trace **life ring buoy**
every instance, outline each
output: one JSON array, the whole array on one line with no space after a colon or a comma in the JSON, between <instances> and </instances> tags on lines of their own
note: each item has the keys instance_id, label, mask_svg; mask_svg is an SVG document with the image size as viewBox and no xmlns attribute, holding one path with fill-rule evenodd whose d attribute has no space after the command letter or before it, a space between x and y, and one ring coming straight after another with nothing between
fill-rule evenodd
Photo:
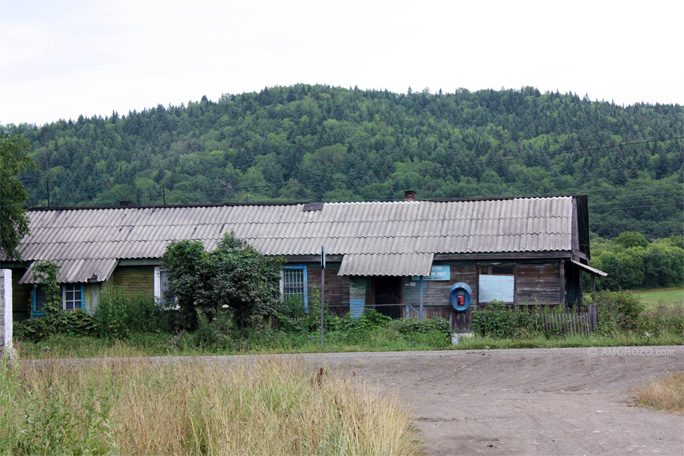
<instances>
[{"instance_id":1,"label":"life ring buoy","mask_svg":"<svg viewBox=\"0 0 684 456\"><path fill-rule=\"evenodd\" d=\"M473 296L472 288L468 284L464 282L457 282L451 287L450 294L450 301L453 308L455 310L458 312L465 312L471 307Z\"/></svg>"}]
</instances>

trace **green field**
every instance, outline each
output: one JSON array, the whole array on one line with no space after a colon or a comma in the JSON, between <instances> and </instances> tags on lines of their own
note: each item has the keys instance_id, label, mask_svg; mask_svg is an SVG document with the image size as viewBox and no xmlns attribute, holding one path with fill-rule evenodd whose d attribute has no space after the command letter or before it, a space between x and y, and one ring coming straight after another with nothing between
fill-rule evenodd
<instances>
[{"instance_id":1,"label":"green field","mask_svg":"<svg viewBox=\"0 0 684 456\"><path fill-rule=\"evenodd\" d=\"M682 304L684 301L684 287L677 288L656 289L648 290L633 290L632 293L638 294L642 303L644 304L647 309L653 308L662 305Z\"/></svg>"}]
</instances>

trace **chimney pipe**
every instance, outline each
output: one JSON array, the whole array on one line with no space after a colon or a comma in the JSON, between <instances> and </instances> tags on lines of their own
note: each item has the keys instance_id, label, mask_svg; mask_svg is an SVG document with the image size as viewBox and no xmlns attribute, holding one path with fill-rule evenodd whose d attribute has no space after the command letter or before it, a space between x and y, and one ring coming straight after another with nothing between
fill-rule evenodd
<instances>
[{"instance_id":1,"label":"chimney pipe","mask_svg":"<svg viewBox=\"0 0 684 456\"><path fill-rule=\"evenodd\" d=\"M415 201L416 199L416 192L412 190L408 190L404 192L404 201Z\"/></svg>"}]
</instances>

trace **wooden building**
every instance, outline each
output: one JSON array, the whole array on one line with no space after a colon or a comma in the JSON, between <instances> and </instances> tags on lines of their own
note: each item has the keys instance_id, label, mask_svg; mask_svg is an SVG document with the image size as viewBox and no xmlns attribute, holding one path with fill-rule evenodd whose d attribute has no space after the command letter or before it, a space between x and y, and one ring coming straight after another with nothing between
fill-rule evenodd
<instances>
[{"instance_id":1,"label":"wooden building","mask_svg":"<svg viewBox=\"0 0 684 456\"><path fill-rule=\"evenodd\" d=\"M587 199L586 195L530 198L502 198L350 203L287 203L174 206L128 206L81 208L39 208L30 210L31 234L24 239L19 249L23 262L2 262L14 271L14 318L21 319L40 313L40 296L34 289L32 266L36 260L50 260L60 265L64 309L79 308L94 311L103 286L117 285L130 294L140 293L162 297L166 277L159 267L167 243L183 239L200 240L210 251L224 234L232 231L265 255L282 255L288 260L282 271L282 295L302 295L306 306L314 288L321 287L321 247L326 247L325 300L335 312L360 315L365 308L373 308L395 318L420 316L448 318L453 323L468 316L452 303L454 283L466 283L472 292L472 310L495 300L518 305L578 305L582 303L582 272L604 274L588 266L590 256Z\"/></svg>"}]
</instances>

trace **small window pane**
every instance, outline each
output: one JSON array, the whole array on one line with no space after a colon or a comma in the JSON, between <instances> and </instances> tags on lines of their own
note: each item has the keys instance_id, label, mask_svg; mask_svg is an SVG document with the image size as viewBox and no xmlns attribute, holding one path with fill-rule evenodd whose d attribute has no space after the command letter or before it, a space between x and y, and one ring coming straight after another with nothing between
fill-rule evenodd
<instances>
[{"instance_id":1,"label":"small window pane","mask_svg":"<svg viewBox=\"0 0 684 456\"><path fill-rule=\"evenodd\" d=\"M160 295L161 293L160 300L162 305L166 307L174 304L175 298L167 296L168 290L170 285L169 282L169 276L167 271L161 270L160 273Z\"/></svg>"},{"instance_id":2,"label":"small window pane","mask_svg":"<svg viewBox=\"0 0 684 456\"><path fill-rule=\"evenodd\" d=\"M64 295L63 293L64 301L64 310L68 310L81 309L82 307L81 284L70 284L68 285L64 285Z\"/></svg>"},{"instance_id":3,"label":"small window pane","mask_svg":"<svg viewBox=\"0 0 684 456\"><path fill-rule=\"evenodd\" d=\"M491 268L491 274L496 275L513 275L513 266L511 265L493 265Z\"/></svg>"},{"instance_id":4,"label":"small window pane","mask_svg":"<svg viewBox=\"0 0 684 456\"><path fill-rule=\"evenodd\" d=\"M45 293L42 287L38 286L36 286L35 291L35 307L34 312L39 313L43 313L46 300L46 298Z\"/></svg>"},{"instance_id":5,"label":"small window pane","mask_svg":"<svg viewBox=\"0 0 684 456\"><path fill-rule=\"evenodd\" d=\"M283 294L285 298L292 296L304 296L304 273L303 269L283 269Z\"/></svg>"}]
</instances>

